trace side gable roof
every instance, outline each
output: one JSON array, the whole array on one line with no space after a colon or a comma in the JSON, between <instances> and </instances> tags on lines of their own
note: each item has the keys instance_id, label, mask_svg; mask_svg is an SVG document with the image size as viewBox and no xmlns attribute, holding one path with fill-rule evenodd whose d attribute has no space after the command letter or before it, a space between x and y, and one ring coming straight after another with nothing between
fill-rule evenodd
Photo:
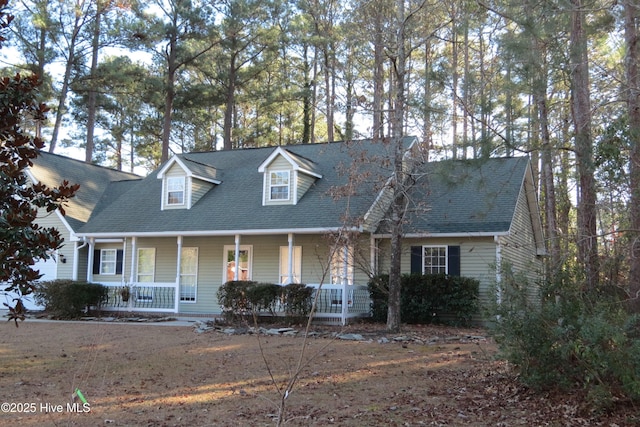
<instances>
[{"instance_id":1,"label":"side gable roof","mask_svg":"<svg viewBox=\"0 0 640 427\"><path fill-rule=\"evenodd\" d=\"M527 156L517 158L499 158L468 160L449 160L427 163L416 173L417 183L409 193L410 207L405 228L406 235L491 235L508 233L512 224L519 195L523 188L530 164ZM534 199L528 208L537 210L531 214L539 216L537 205ZM388 231L382 223L376 234L384 234Z\"/></svg>"},{"instance_id":2,"label":"side gable roof","mask_svg":"<svg viewBox=\"0 0 640 427\"><path fill-rule=\"evenodd\" d=\"M75 196L70 199L65 206L66 215L64 218L71 228L75 231L88 221L110 183L120 181L139 180L140 176L137 175L87 163L66 157L41 151L27 172L32 180L43 183L50 187L58 186L65 180L72 184L81 184Z\"/></svg>"},{"instance_id":3,"label":"side gable roof","mask_svg":"<svg viewBox=\"0 0 640 427\"><path fill-rule=\"evenodd\" d=\"M116 200L96 214L80 231L81 235L96 237L146 235L227 235L236 233L257 234L296 232L300 233L336 229L344 226L344 216L347 209L352 217L364 216L376 195L375 182L363 183L351 197L332 198L332 190L346 184L349 177L343 170L365 156L387 157L389 150L388 144L365 140L345 143L308 144L283 147L279 150L271 147L183 154L178 157L184 165L195 163L203 165L222 173L223 182L210 190L189 210L160 210L162 182L158 177L159 172L166 171L166 165L134 185ZM261 165L265 165L274 152L284 153L299 165L310 168L323 178L317 180L296 205L278 206L263 206L263 176L258 170ZM380 163L367 165L369 169L381 171ZM415 138L405 138L404 144L408 148Z\"/></svg>"}]
</instances>

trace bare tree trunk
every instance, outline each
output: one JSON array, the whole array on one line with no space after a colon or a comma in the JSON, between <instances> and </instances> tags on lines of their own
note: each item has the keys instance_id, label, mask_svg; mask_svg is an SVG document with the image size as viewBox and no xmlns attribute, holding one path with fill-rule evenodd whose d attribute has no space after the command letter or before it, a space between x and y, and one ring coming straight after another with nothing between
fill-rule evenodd
<instances>
[{"instance_id":1,"label":"bare tree trunk","mask_svg":"<svg viewBox=\"0 0 640 427\"><path fill-rule=\"evenodd\" d=\"M92 59L90 71L90 85L89 89L87 110L88 110L86 143L85 150L85 163L91 163L93 159L94 143L94 134L96 118L96 93L95 82L99 51L99 41L101 30L101 16L104 10L100 6L100 2L97 2L96 7L96 16L94 24L92 46Z\"/></svg>"},{"instance_id":2,"label":"bare tree trunk","mask_svg":"<svg viewBox=\"0 0 640 427\"><path fill-rule=\"evenodd\" d=\"M175 95L175 82L178 65L177 64L177 38L176 29L177 25L174 21L178 19L174 13L174 20L173 31L170 36L167 61L168 61L165 102L163 121L162 139L161 164L169 159L169 148L172 124L173 106Z\"/></svg>"},{"instance_id":3,"label":"bare tree trunk","mask_svg":"<svg viewBox=\"0 0 640 427\"><path fill-rule=\"evenodd\" d=\"M591 128L591 109L590 100L588 51L584 18L585 11L581 0L571 0L572 9L571 15L570 55L572 106L579 185L578 204L578 262L583 267L585 274L585 284L588 289L594 289L598 282L599 266L596 229L596 196Z\"/></svg>"},{"instance_id":4,"label":"bare tree trunk","mask_svg":"<svg viewBox=\"0 0 640 427\"><path fill-rule=\"evenodd\" d=\"M324 43L324 68L325 90L325 110L327 125L327 135L328 141L334 141L334 81L332 77L334 73L334 62L332 59L333 52L330 52L331 46L330 48L331 43Z\"/></svg>"},{"instance_id":5,"label":"bare tree trunk","mask_svg":"<svg viewBox=\"0 0 640 427\"><path fill-rule=\"evenodd\" d=\"M404 214L406 209L405 190L405 173L403 167L403 141L404 119L405 91L404 85L406 68L405 37L405 15L404 0L397 0L397 22L396 47L393 72L395 76L395 88L392 124L392 137L394 145L394 173L392 182L393 200L391 208L391 248L389 279L389 292L387 322L386 326L388 331L399 331L401 326L401 263Z\"/></svg>"},{"instance_id":6,"label":"bare tree trunk","mask_svg":"<svg viewBox=\"0 0 640 427\"><path fill-rule=\"evenodd\" d=\"M469 89L471 76L470 77L469 50L469 19L466 11L463 20L463 58L464 62L463 67L463 124L462 147L462 158L467 159L467 150L470 143L469 136L469 112L472 107L471 106Z\"/></svg>"},{"instance_id":7,"label":"bare tree trunk","mask_svg":"<svg viewBox=\"0 0 640 427\"><path fill-rule=\"evenodd\" d=\"M452 112L451 116L452 124L451 122L452 140L452 155L453 159L457 159L458 153L457 120L458 122L458 81L459 77L458 68L457 23L457 13L456 6L453 4L451 13L452 43L452 72Z\"/></svg>"},{"instance_id":8,"label":"bare tree trunk","mask_svg":"<svg viewBox=\"0 0 640 427\"><path fill-rule=\"evenodd\" d=\"M384 49L382 35L382 16L378 13L375 18L374 53L374 69L373 84L374 86L373 101L372 139L376 141L384 137L384 130L383 119L384 115L383 110L384 88Z\"/></svg>"},{"instance_id":9,"label":"bare tree trunk","mask_svg":"<svg viewBox=\"0 0 640 427\"><path fill-rule=\"evenodd\" d=\"M546 226L547 239L549 243L550 254L549 267L549 276L553 281L557 276L562 262L560 258L560 250L557 233L556 206L556 201L553 168L553 156L548 125L548 115L546 99L543 93L546 93L546 86L544 92L542 88L536 96L536 103L538 107L539 125L542 142L542 179L544 191L545 222Z\"/></svg>"},{"instance_id":10,"label":"bare tree trunk","mask_svg":"<svg viewBox=\"0 0 640 427\"><path fill-rule=\"evenodd\" d=\"M316 117L317 113L316 111L317 101L318 95L317 97L318 84L317 86L318 78L318 49L314 46L313 76L312 90L311 107L311 115L310 142L315 144L316 140L315 131Z\"/></svg>"},{"instance_id":11,"label":"bare tree trunk","mask_svg":"<svg viewBox=\"0 0 640 427\"><path fill-rule=\"evenodd\" d=\"M625 40L627 51L626 62L625 60L627 87L627 105L631 146L630 163L630 184L631 196L629 205L630 209L631 232L629 286L631 297L630 309L636 313L640 312L640 139L640 74L639 70L640 56L640 44L638 27L640 23L640 2L636 0L625 0L624 4L625 16Z\"/></svg>"},{"instance_id":12,"label":"bare tree trunk","mask_svg":"<svg viewBox=\"0 0 640 427\"><path fill-rule=\"evenodd\" d=\"M223 150L232 150L232 140L233 118L235 99L236 61L236 55L232 53L228 74L228 83L225 104L225 110L223 132Z\"/></svg>"},{"instance_id":13,"label":"bare tree trunk","mask_svg":"<svg viewBox=\"0 0 640 427\"><path fill-rule=\"evenodd\" d=\"M425 71L423 79L424 83L423 129L423 140L425 157L425 161L428 161L429 153L432 147L432 132L431 109L431 104L433 95L432 90L431 74L432 46L430 40L425 41Z\"/></svg>"},{"instance_id":14,"label":"bare tree trunk","mask_svg":"<svg viewBox=\"0 0 640 427\"><path fill-rule=\"evenodd\" d=\"M66 112L66 97L67 99L70 83L72 70L75 60L75 52L80 30L84 24L85 17L83 13L77 13L75 17L73 30L72 31L68 47L69 51L65 66L65 71L63 77L62 85L58 102L58 106L56 112L56 116L49 146L49 152L54 153L58 139L63 117Z\"/></svg>"},{"instance_id":15,"label":"bare tree trunk","mask_svg":"<svg viewBox=\"0 0 640 427\"><path fill-rule=\"evenodd\" d=\"M307 144L311 142L311 110L313 109L312 98L312 86L311 69L308 58L308 53L309 47L305 42L304 47L303 59L304 73L304 84L303 107L303 128L302 143Z\"/></svg>"}]
</instances>

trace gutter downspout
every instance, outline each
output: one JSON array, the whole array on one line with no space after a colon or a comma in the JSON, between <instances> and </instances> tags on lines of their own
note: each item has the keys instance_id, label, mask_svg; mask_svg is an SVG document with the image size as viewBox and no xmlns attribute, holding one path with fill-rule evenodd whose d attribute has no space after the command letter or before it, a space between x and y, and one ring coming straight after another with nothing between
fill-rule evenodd
<instances>
[{"instance_id":1,"label":"gutter downspout","mask_svg":"<svg viewBox=\"0 0 640 427\"><path fill-rule=\"evenodd\" d=\"M72 280L74 281L78 281L79 255L80 250L87 246L88 243L86 237L82 237L82 245L78 246L78 241L74 241L74 256L72 270Z\"/></svg>"}]
</instances>

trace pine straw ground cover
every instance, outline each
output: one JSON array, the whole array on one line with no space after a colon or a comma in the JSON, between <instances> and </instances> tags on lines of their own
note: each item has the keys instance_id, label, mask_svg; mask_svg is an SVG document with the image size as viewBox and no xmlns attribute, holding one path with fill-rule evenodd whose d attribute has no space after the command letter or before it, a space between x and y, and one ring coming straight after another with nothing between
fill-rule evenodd
<instances>
[{"instance_id":1,"label":"pine straw ground cover","mask_svg":"<svg viewBox=\"0 0 640 427\"><path fill-rule=\"evenodd\" d=\"M11 323L0 324L0 391L2 407L0 426L273 426L280 398L271 376L281 388L295 367L305 340L299 336L228 335L219 330L196 333L193 327L147 324L68 322L36 322L27 320L17 328ZM635 410L622 402L610 414L593 414L580 394L557 393L537 395L519 385L513 370L498 358L496 346L483 330L406 326L401 339L385 333L382 325L362 325L350 326L345 332L363 334L364 341L347 341L332 338L339 329L325 326L314 327L320 334L307 340L304 356L306 363L293 390L286 399L285 426L414 426L418 425L437 426L626 426L638 420ZM88 405L71 397L75 389L80 389Z\"/></svg>"}]
</instances>

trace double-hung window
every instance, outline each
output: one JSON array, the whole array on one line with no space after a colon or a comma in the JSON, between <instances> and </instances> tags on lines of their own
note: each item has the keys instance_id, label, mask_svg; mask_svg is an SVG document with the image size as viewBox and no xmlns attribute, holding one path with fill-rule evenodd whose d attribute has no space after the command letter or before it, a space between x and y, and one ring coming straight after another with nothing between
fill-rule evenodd
<instances>
[{"instance_id":1,"label":"double-hung window","mask_svg":"<svg viewBox=\"0 0 640 427\"><path fill-rule=\"evenodd\" d=\"M185 198L185 177L168 177L166 182L167 184L167 205L183 205Z\"/></svg>"},{"instance_id":2,"label":"double-hung window","mask_svg":"<svg viewBox=\"0 0 640 427\"><path fill-rule=\"evenodd\" d=\"M458 245L425 245L421 246L411 246L411 273L418 274L446 274L452 276L460 276L461 272L461 247Z\"/></svg>"},{"instance_id":3,"label":"double-hung window","mask_svg":"<svg viewBox=\"0 0 640 427\"><path fill-rule=\"evenodd\" d=\"M99 254L100 254L100 265L99 274L110 275L116 275L117 249L102 249Z\"/></svg>"},{"instance_id":4,"label":"double-hung window","mask_svg":"<svg viewBox=\"0 0 640 427\"><path fill-rule=\"evenodd\" d=\"M290 196L290 171L272 171L269 175L269 200L274 201L284 201L289 200Z\"/></svg>"},{"instance_id":5,"label":"double-hung window","mask_svg":"<svg viewBox=\"0 0 640 427\"><path fill-rule=\"evenodd\" d=\"M196 302L197 275L198 263L198 247L183 247L181 252L180 269L180 302Z\"/></svg>"},{"instance_id":6,"label":"double-hung window","mask_svg":"<svg viewBox=\"0 0 640 427\"><path fill-rule=\"evenodd\" d=\"M447 246L423 246L423 274L448 274L447 267L448 266L447 259Z\"/></svg>"}]
</instances>

